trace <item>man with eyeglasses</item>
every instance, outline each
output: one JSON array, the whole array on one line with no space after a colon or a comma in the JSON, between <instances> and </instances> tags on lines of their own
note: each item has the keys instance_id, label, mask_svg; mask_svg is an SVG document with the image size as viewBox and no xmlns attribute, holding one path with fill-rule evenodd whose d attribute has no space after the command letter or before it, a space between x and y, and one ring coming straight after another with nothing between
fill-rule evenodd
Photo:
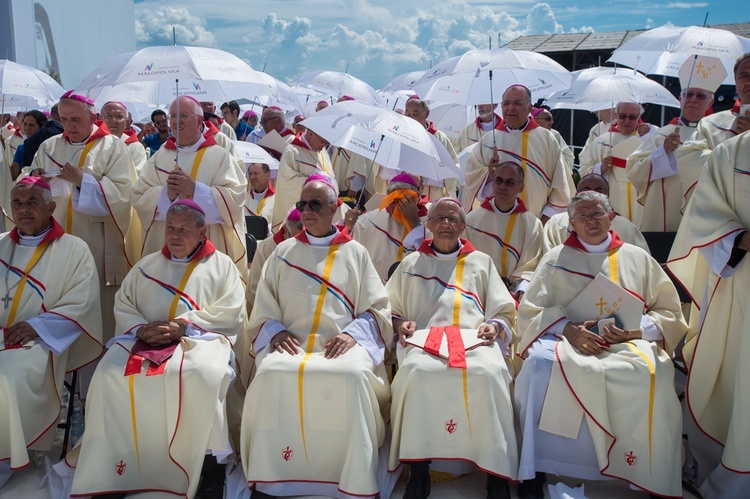
<instances>
[{"instance_id":1,"label":"man with eyeglasses","mask_svg":"<svg viewBox=\"0 0 750 499\"><path fill-rule=\"evenodd\" d=\"M490 255L504 283L516 300L520 301L542 254L542 225L539 219L527 210L525 204L518 198L524 187L524 171L517 162L509 161L501 163L495 170L493 181L493 197L486 198L481 206L467 214L465 237L479 250Z\"/></svg>"},{"instance_id":2,"label":"man with eyeglasses","mask_svg":"<svg viewBox=\"0 0 750 499\"><path fill-rule=\"evenodd\" d=\"M245 398L241 437L241 460L254 497L301 495L345 496L389 496L390 490L380 490L378 478L378 455L385 438L385 420L382 412L390 398L390 389L383 361L393 339L390 309L386 293L364 247L333 225L333 217L338 208L337 191L327 182L313 181L304 186L296 205L305 229L294 237L280 243L264 265L248 327L252 335L256 372Z\"/></svg>"},{"instance_id":3,"label":"man with eyeglasses","mask_svg":"<svg viewBox=\"0 0 750 499\"><path fill-rule=\"evenodd\" d=\"M471 211L493 194L494 169L503 161L518 161L524 170L525 182L520 197L529 211L541 219L544 224L549 217L565 210L574 188L572 180L565 168L560 147L551 133L539 125L530 115L532 108L530 91L522 85L512 85L503 94L501 105L504 122L499 129L487 133L473 150L466 164L466 183L463 189L462 200L467 210Z\"/></svg>"},{"instance_id":4,"label":"man with eyeglasses","mask_svg":"<svg viewBox=\"0 0 750 499\"><path fill-rule=\"evenodd\" d=\"M219 250L232 258L244 279L247 267L245 245L244 206L247 182L244 172L244 164L241 168L225 148L218 145L212 136L206 136L201 133L203 125L203 112L198 101L188 95L179 98L179 116L177 112L177 99L170 105L169 112L170 125L175 134L148 162L132 189L132 203L139 216L143 231L142 254L147 255L161 249L165 243L164 239L166 215L170 206L182 199L191 199L200 205L205 212L207 234Z\"/></svg>"},{"instance_id":5,"label":"man with eyeglasses","mask_svg":"<svg viewBox=\"0 0 750 499\"><path fill-rule=\"evenodd\" d=\"M610 187L610 202L616 212L637 224L640 219L641 208L638 202L638 193L627 177L626 166L627 157L613 157L612 149L621 143L633 137L643 140L646 136L656 131L658 127L645 123L640 119L644 109L640 104L632 102L619 102L615 108L615 120L607 133L603 133L588 146L583 149L579 157L580 161L580 174L584 176L592 172L602 175L608 180Z\"/></svg>"},{"instance_id":6,"label":"man with eyeglasses","mask_svg":"<svg viewBox=\"0 0 750 499\"><path fill-rule=\"evenodd\" d=\"M700 119L692 136L675 153L681 164L687 164L696 171L701 172L705 169L713 149L723 142L740 134L750 130L750 53L747 53L737 59L734 65L734 72L737 100L730 110L718 112ZM686 186L688 192L694 188L696 184Z\"/></svg>"},{"instance_id":7,"label":"man with eyeglasses","mask_svg":"<svg viewBox=\"0 0 750 499\"><path fill-rule=\"evenodd\" d=\"M492 130L498 129L503 122L502 118L495 112L498 104L481 104L476 106L478 116L474 122L468 124L462 131L454 143L455 153L459 153L468 147L480 141L484 134Z\"/></svg>"},{"instance_id":8,"label":"man with eyeglasses","mask_svg":"<svg viewBox=\"0 0 750 499\"><path fill-rule=\"evenodd\" d=\"M432 204L427 215L427 225L434 237L424 241L419 250L405 257L386 285L392 309L392 322L399 339L397 350L399 369L393 381L393 400L391 410L392 439L388 470L398 471L402 462L408 464L411 472L404 499L424 499L430 495L430 469L462 474L479 468L487 474L487 499L510 498L509 480L516 479L518 458L513 419L509 368L515 335L515 304L502 282L490 256L476 249L471 242L460 237L466 228L466 214L455 198L444 198ZM440 346L447 341L447 360ZM469 340L473 348L465 347Z\"/></svg>"},{"instance_id":9,"label":"man with eyeglasses","mask_svg":"<svg viewBox=\"0 0 750 499\"><path fill-rule=\"evenodd\" d=\"M567 208L573 232L564 244L549 251L541 260L518 309L518 330L523 332L518 350L525 361L515 382L514 400L522 437L518 478L523 481L518 490L518 498L544 498L545 473L587 480L620 479L656 496L682 496L681 472L682 424L680 403L674 389L674 372L671 355L687 328L682 316L678 294L670 279L657 262L643 250L623 242L610 227L614 215L606 195L586 190L576 195ZM608 325L597 321L612 316L618 297L605 294L590 305L591 319L576 323L568 319L567 307L600 273L643 302L642 316L618 317ZM639 323L639 328L625 329L622 321Z\"/></svg>"},{"instance_id":10,"label":"man with eyeglasses","mask_svg":"<svg viewBox=\"0 0 750 499\"><path fill-rule=\"evenodd\" d=\"M137 134L131 127L132 123L127 108L120 102L111 101L104 104L100 110L100 114L111 135L121 138L125 143L132 162L135 169L136 175L139 175L148 160L144 146L137 138Z\"/></svg>"},{"instance_id":11,"label":"man with eyeglasses","mask_svg":"<svg viewBox=\"0 0 750 499\"><path fill-rule=\"evenodd\" d=\"M288 142L291 142L295 135L293 131L286 127L285 115L282 109L277 106L268 106L263 109L259 123L261 126L254 129L248 136L246 141L256 143L267 134L274 130L283 138ZM277 160L281 156L274 150L272 154ZM270 154L272 150L268 150Z\"/></svg>"},{"instance_id":12,"label":"man with eyeglasses","mask_svg":"<svg viewBox=\"0 0 750 499\"><path fill-rule=\"evenodd\" d=\"M218 127L221 132L229 138L229 140L237 140L237 137L235 133L234 128L222 118L217 115L216 110L216 104L212 101L201 101L200 105L204 113L208 113L212 115L216 115L219 123Z\"/></svg>"},{"instance_id":13,"label":"man with eyeglasses","mask_svg":"<svg viewBox=\"0 0 750 499\"><path fill-rule=\"evenodd\" d=\"M162 145L171 135L171 133L166 113L162 109L157 109L151 113L151 122L157 131L142 138L143 143L150 151L150 156L153 156ZM144 132L146 131L146 127L143 128Z\"/></svg>"},{"instance_id":14,"label":"man with eyeglasses","mask_svg":"<svg viewBox=\"0 0 750 499\"><path fill-rule=\"evenodd\" d=\"M572 233L567 212L554 215L544 226L543 253L547 253L553 248L564 243ZM621 241L637 246L650 253L648 245L639 228L629 220L615 213L610 226L618 235ZM588 191L594 191L609 197L609 184L603 176L591 173L581 178L577 186L577 193Z\"/></svg>"},{"instance_id":15,"label":"man with eyeglasses","mask_svg":"<svg viewBox=\"0 0 750 499\"><path fill-rule=\"evenodd\" d=\"M47 178L56 204L56 216L65 232L84 239L93 255L100 281L103 336L106 341L114 334L114 321L113 308L115 295L134 262L129 259L125 238L131 223L131 208L130 195L135 177L135 172L125 144L121 139L110 134L106 124L97 122L93 100L68 90L60 99L58 110L64 133L47 140L39 147L31 167L24 168L22 172Z\"/></svg>"},{"instance_id":16,"label":"man with eyeglasses","mask_svg":"<svg viewBox=\"0 0 750 499\"><path fill-rule=\"evenodd\" d=\"M303 186L310 175L321 174L330 177L332 184L338 193L338 189L327 148L330 144L320 135L308 128L305 133L294 137L282 154L277 175L276 191L271 225L274 233L278 230L286 215L298 199Z\"/></svg>"},{"instance_id":17,"label":"man with eyeglasses","mask_svg":"<svg viewBox=\"0 0 750 499\"><path fill-rule=\"evenodd\" d=\"M750 135L747 131L750 117L739 117L728 111L704 118L690 143L701 141L708 147L722 136L717 133L704 133L715 125L722 125L738 135L715 145L696 186L674 243L667 267L687 289L693 301L689 334L682 351L689 373L686 389L686 423L690 453L695 458L696 484L703 497L743 497L750 486L750 435L748 431L747 417L750 398L746 382L750 377L746 352L748 333L747 317L750 276L747 253L750 248L750 166ZM736 86L743 105L750 103L750 53L738 59L735 69Z\"/></svg>"}]
</instances>

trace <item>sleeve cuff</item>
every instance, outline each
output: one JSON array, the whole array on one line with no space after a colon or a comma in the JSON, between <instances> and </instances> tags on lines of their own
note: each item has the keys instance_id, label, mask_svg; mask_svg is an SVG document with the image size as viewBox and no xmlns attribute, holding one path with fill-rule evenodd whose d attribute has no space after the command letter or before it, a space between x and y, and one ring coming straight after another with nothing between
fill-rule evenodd
<instances>
[{"instance_id":1,"label":"sleeve cuff","mask_svg":"<svg viewBox=\"0 0 750 499\"><path fill-rule=\"evenodd\" d=\"M257 353L268 345L273 337L287 328L284 325L277 321L269 318L263 325L254 343L254 348Z\"/></svg>"},{"instance_id":2,"label":"sleeve cuff","mask_svg":"<svg viewBox=\"0 0 750 499\"><path fill-rule=\"evenodd\" d=\"M649 341L657 342L661 341L663 337L659 328L653 320L648 315L643 315L641 319L640 328L642 336L642 339Z\"/></svg>"}]
</instances>

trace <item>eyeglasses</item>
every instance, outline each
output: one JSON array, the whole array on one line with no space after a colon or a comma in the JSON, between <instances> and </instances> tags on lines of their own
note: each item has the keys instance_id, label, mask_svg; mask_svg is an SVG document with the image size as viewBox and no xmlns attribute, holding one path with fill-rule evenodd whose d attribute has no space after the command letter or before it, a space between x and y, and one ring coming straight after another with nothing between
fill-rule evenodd
<instances>
[{"instance_id":1,"label":"eyeglasses","mask_svg":"<svg viewBox=\"0 0 750 499\"><path fill-rule=\"evenodd\" d=\"M159 120L153 121L154 126L155 125L158 125L167 124L168 121L165 119L163 120Z\"/></svg>"},{"instance_id":2,"label":"eyeglasses","mask_svg":"<svg viewBox=\"0 0 750 499\"><path fill-rule=\"evenodd\" d=\"M270 118L262 118L260 121L260 122L262 125L268 123L273 120L279 118L277 117L272 117Z\"/></svg>"},{"instance_id":3,"label":"eyeglasses","mask_svg":"<svg viewBox=\"0 0 750 499\"><path fill-rule=\"evenodd\" d=\"M196 115L184 114L181 113L179 116L179 121L186 121L194 117ZM172 121L177 121L178 119L178 115L174 114L170 114L169 116L169 120Z\"/></svg>"},{"instance_id":4,"label":"eyeglasses","mask_svg":"<svg viewBox=\"0 0 750 499\"><path fill-rule=\"evenodd\" d=\"M619 120L624 121L626 120L635 121L639 119L640 115L636 114L632 114L630 115L622 113L617 114Z\"/></svg>"},{"instance_id":5,"label":"eyeglasses","mask_svg":"<svg viewBox=\"0 0 750 499\"><path fill-rule=\"evenodd\" d=\"M703 101L709 99L709 94L697 93L689 91L684 94L684 98L686 99L690 99L695 98L696 100Z\"/></svg>"},{"instance_id":6,"label":"eyeglasses","mask_svg":"<svg viewBox=\"0 0 750 499\"><path fill-rule=\"evenodd\" d=\"M511 179L504 179L500 177L495 177L494 179L494 183L498 185L502 185L504 184L509 186L510 187L514 187L517 183L515 180Z\"/></svg>"},{"instance_id":7,"label":"eyeglasses","mask_svg":"<svg viewBox=\"0 0 750 499\"><path fill-rule=\"evenodd\" d=\"M428 219L430 221L432 221L438 224L442 224L443 222L447 222L450 226L455 226L462 222L460 218L452 216L435 216Z\"/></svg>"},{"instance_id":8,"label":"eyeglasses","mask_svg":"<svg viewBox=\"0 0 750 499\"><path fill-rule=\"evenodd\" d=\"M105 121L122 122L126 121L127 120L127 116L116 116L106 115L102 117Z\"/></svg>"},{"instance_id":9,"label":"eyeglasses","mask_svg":"<svg viewBox=\"0 0 750 499\"><path fill-rule=\"evenodd\" d=\"M553 121L553 118L551 117L538 117L534 119L537 121Z\"/></svg>"},{"instance_id":10,"label":"eyeglasses","mask_svg":"<svg viewBox=\"0 0 750 499\"><path fill-rule=\"evenodd\" d=\"M528 105L530 101L526 100L522 101L502 101L501 104L502 107L510 107L508 106L520 107L526 105Z\"/></svg>"},{"instance_id":11,"label":"eyeglasses","mask_svg":"<svg viewBox=\"0 0 750 499\"><path fill-rule=\"evenodd\" d=\"M308 201L298 201L295 205L296 208L300 213L304 211L306 207L309 207L312 211L316 213L320 212L323 206L322 201L315 199Z\"/></svg>"},{"instance_id":12,"label":"eyeglasses","mask_svg":"<svg viewBox=\"0 0 750 499\"><path fill-rule=\"evenodd\" d=\"M570 217L571 220L576 220L581 222L585 222L593 220L602 220L609 215L605 212L596 212L591 214L586 214L573 217Z\"/></svg>"}]
</instances>

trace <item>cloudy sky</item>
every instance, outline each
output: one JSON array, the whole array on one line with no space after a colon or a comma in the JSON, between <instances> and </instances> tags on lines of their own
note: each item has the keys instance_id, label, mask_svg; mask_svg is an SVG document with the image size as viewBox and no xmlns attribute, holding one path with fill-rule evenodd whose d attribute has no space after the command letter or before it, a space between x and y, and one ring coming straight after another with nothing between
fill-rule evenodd
<instances>
[{"instance_id":1,"label":"cloudy sky","mask_svg":"<svg viewBox=\"0 0 750 499\"><path fill-rule=\"evenodd\" d=\"M308 71L324 69L348 72L379 88L398 74L428 68L439 61L475 48L488 48L490 36L494 48L523 35L554 33L597 32L643 29L665 25L701 25L707 12L710 25L749 21L737 18L737 12L746 12L743 0L661 0L638 0L616 1L571 0L539 2L535 0L494 1L489 0L387 0L378 2L367 0L224 0L211 2L192 0L135 0L136 36L137 48L172 43L172 26L176 28L178 44L221 48L242 58L253 66L287 82Z\"/></svg>"}]
</instances>

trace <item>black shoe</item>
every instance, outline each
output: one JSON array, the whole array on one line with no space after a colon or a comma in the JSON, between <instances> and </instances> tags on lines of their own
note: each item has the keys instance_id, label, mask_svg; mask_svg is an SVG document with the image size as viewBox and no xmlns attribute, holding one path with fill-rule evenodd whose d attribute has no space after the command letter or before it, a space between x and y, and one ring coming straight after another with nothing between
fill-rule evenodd
<instances>
[{"instance_id":1,"label":"black shoe","mask_svg":"<svg viewBox=\"0 0 750 499\"><path fill-rule=\"evenodd\" d=\"M517 495L519 499L544 499L544 485L546 481L546 474L537 472L534 479L522 481L517 490Z\"/></svg>"},{"instance_id":2,"label":"black shoe","mask_svg":"<svg viewBox=\"0 0 750 499\"><path fill-rule=\"evenodd\" d=\"M410 470L411 474L409 479L403 499L425 499L430 495L431 489L431 479L429 473L429 462L415 462L410 464Z\"/></svg>"},{"instance_id":3,"label":"black shoe","mask_svg":"<svg viewBox=\"0 0 750 499\"><path fill-rule=\"evenodd\" d=\"M276 499L276 496L273 496L260 491L255 490L251 490L251 499Z\"/></svg>"},{"instance_id":4,"label":"black shoe","mask_svg":"<svg viewBox=\"0 0 750 499\"><path fill-rule=\"evenodd\" d=\"M206 456L202 470L201 478L201 482L196 493L195 499L223 499L224 494L225 474L225 465L218 464L214 456Z\"/></svg>"},{"instance_id":5,"label":"black shoe","mask_svg":"<svg viewBox=\"0 0 750 499\"><path fill-rule=\"evenodd\" d=\"M487 492L487 499L511 499L510 490L510 486L508 480L488 473L488 477L486 486Z\"/></svg>"},{"instance_id":6,"label":"black shoe","mask_svg":"<svg viewBox=\"0 0 750 499\"><path fill-rule=\"evenodd\" d=\"M100 494L94 495L93 494L92 499L125 499L126 495L126 493L106 493L104 494Z\"/></svg>"}]
</instances>

